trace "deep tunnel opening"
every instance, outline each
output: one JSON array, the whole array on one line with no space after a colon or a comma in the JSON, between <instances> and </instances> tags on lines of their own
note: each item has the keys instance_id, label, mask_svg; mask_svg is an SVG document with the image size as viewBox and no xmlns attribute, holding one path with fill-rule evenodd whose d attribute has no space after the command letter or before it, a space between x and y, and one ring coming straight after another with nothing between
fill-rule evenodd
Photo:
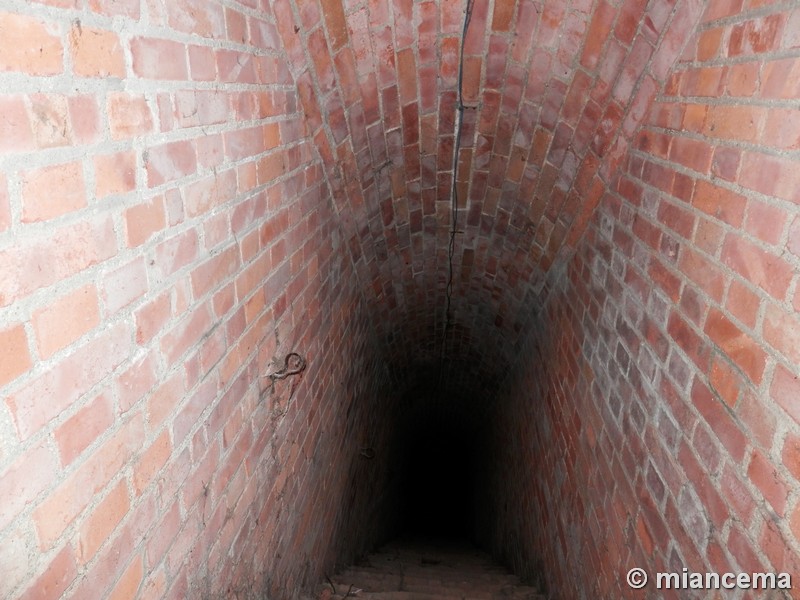
<instances>
[{"instance_id":1,"label":"deep tunnel opening","mask_svg":"<svg viewBox=\"0 0 800 600\"><path fill-rule=\"evenodd\" d=\"M443 418L418 423L405 437L406 447L402 455L400 493L400 527L401 535L425 538L448 538L468 540L474 540L474 524L477 514L475 503L475 457L474 440L461 425L449 423Z\"/></svg>"},{"instance_id":2,"label":"deep tunnel opening","mask_svg":"<svg viewBox=\"0 0 800 600\"><path fill-rule=\"evenodd\" d=\"M491 392L497 388L497 382L483 371L483 377L476 377L478 365L467 357L445 356L442 363L416 363L401 381L405 384L391 415L386 415L391 421L392 434L387 456L389 475L388 491L393 499L389 504L393 513L384 516L394 524L384 542L394 539L409 539L463 544L480 547L487 546L480 532L492 519L486 494L482 490L490 478L491 458L487 455L489 434L499 404Z\"/></svg>"}]
</instances>

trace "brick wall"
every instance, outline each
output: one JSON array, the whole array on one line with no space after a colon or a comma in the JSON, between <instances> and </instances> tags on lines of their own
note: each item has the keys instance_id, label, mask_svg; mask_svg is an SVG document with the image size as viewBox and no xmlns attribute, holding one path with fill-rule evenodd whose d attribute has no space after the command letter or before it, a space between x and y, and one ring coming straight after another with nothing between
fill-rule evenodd
<instances>
[{"instance_id":1,"label":"brick wall","mask_svg":"<svg viewBox=\"0 0 800 600\"><path fill-rule=\"evenodd\" d=\"M800 520L798 374L800 253L797 248L800 132L797 78L800 61L797 5L734 1L709 3L692 38L642 122L616 176L609 182L569 269L568 279L552 286L495 425L494 456L506 466L494 478L494 520L483 527L483 535L517 567L545 580L557 598L639 597L624 584L624 574L635 565L651 571L781 572L800 573Z\"/></svg>"},{"instance_id":2,"label":"brick wall","mask_svg":"<svg viewBox=\"0 0 800 600\"><path fill-rule=\"evenodd\" d=\"M485 423L482 497L493 510L477 524L482 537L522 573L547 575L549 589L565 598L628 594L621 577L629 567L797 571L798 507L798 231L798 15L794 4L743 0L626 2L541 0L475 2L464 45L464 115L460 155L455 156L457 76L465 3L458 0L327 1L313 0L13 0L0 11L0 490L1 595L29 597L199 597L258 591L287 598L395 530L399 463L418 416L477 436ZM459 159L451 327L445 330L453 161ZM268 384L292 350L309 361L303 374ZM368 446L379 460L360 456Z\"/></svg>"},{"instance_id":3,"label":"brick wall","mask_svg":"<svg viewBox=\"0 0 800 600\"><path fill-rule=\"evenodd\" d=\"M320 157L303 114L295 80L271 6L258 2L62 0L6 3L0 11L0 419L0 596L21 598L196 597L266 590L287 598L332 567L335 560L346 561L381 535L380 508L359 481L381 482L381 465L358 459L361 445L380 450L386 438L386 378ZM301 375L277 381L272 393L265 375L282 369L287 352L301 353L309 365Z\"/></svg>"},{"instance_id":4,"label":"brick wall","mask_svg":"<svg viewBox=\"0 0 800 600\"><path fill-rule=\"evenodd\" d=\"M545 273L568 258L602 192L603 176L615 170L645 111L682 48L703 5L698 1L609 3L580 0L502 0L474 3L464 41L463 98L465 106L458 164L458 206L450 331L444 336L448 254L460 52L467 3L463 0L366 2L277 1L275 11L308 122L323 159L354 264L394 381L400 385L438 366L444 345L446 378L454 393L478 385L488 394L514 355L516 341L536 303Z\"/></svg>"}]
</instances>

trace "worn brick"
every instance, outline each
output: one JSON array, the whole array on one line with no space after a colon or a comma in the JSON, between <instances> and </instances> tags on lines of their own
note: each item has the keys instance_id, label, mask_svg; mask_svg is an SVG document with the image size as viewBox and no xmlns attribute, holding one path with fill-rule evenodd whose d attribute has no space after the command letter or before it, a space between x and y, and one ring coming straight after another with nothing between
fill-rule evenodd
<instances>
[{"instance_id":1,"label":"worn brick","mask_svg":"<svg viewBox=\"0 0 800 600\"><path fill-rule=\"evenodd\" d=\"M73 68L76 75L86 77L116 77L121 78L125 76L125 67L123 49L117 34L112 31L92 28L80 25L77 21L73 26L70 35L70 45Z\"/></svg>"},{"instance_id":2,"label":"worn brick","mask_svg":"<svg viewBox=\"0 0 800 600\"><path fill-rule=\"evenodd\" d=\"M82 163L75 162L45 168L25 173L22 178L23 192L23 208L22 221L29 222L48 220L85 207L87 202Z\"/></svg>"},{"instance_id":3,"label":"worn brick","mask_svg":"<svg viewBox=\"0 0 800 600\"><path fill-rule=\"evenodd\" d=\"M50 300L48 305L34 312L32 316L32 321L39 355L43 358L48 358L57 351L64 348L100 324L100 315L97 291L94 285L85 285L63 296Z\"/></svg>"},{"instance_id":4,"label":"worn brick","mask_svg":"<svg viewBox=\"0 0 800 600\"><path fill-rule=\"evenodd\" d=\"M5 12L0 14L0 29L2 33L0 45L0 70L21 72L26 74L47 76L61 73L63 69L64 51L61 35L61 26L54 22L45 22L29 16Z\"/></svg>"}]
</instances>

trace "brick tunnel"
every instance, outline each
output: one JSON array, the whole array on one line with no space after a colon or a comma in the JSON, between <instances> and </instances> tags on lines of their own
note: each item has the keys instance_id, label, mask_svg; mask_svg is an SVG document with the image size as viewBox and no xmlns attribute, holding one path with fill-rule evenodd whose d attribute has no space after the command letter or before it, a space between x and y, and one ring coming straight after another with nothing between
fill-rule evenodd
<instances>
[{"instance_id":1,"label":"brick tunnel","mask_svg":"<svg viewBox=\"0 0 800 600\"><path fill-rule=\"evenodd\" d=\"M139 0L8 0L0 12L0 598L300 598L332 572L405 532L467 537L555 599L713 597L627 587L627 570L791 574L800 587L800 5L789 0ZM799 598L800 591L748 591L736 598Z\"/></svg>"}]
</instances>

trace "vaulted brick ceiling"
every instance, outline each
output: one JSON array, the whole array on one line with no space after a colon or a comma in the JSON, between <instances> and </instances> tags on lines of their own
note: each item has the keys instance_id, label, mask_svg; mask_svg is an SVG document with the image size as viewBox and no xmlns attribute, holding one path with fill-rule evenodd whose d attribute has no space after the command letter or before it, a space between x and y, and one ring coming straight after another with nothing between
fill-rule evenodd
<instances>
[{"instance_id":1,"label":"vaulted brick ceiling","mask_svg":"<svg viewBox=\"0 0 800 600\"><path fill-rule=\"evenodd\" d=\"M458 206L453 259L451 326L444 337L449 269L448 251L452 221L451 194L458 100L459 65L467 0L321 0L280 0L275 6L277 23L289 54L309 128L322 157L348 245L395 379L411 386L437 374L440 355L446 355L450 386L496 385L514 354L527 321L535 315L544 279L566 261L632 136L694 25L670 0L626 0L612 4L604 0L474 0L463 46L463 114L457 175Z\"/></svg>"}]
</instances>

